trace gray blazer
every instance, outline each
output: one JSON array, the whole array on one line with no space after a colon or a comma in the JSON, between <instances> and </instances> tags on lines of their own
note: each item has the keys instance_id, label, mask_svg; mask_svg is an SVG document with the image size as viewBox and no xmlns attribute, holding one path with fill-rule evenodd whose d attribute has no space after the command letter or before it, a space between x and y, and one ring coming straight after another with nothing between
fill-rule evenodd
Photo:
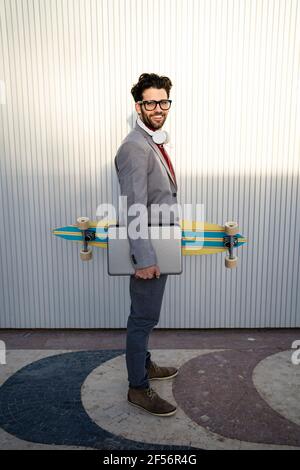
<instances>
[{"instance_id":1,"label":"gray blazer","mask_svg":"<svg viewBox=\"0 0 300 470\"><path fill-rule=\"evenodd\" d=\"M122 195L127 197L127 205L128 210L132 204L140 203L147 207L148 215L148 223L156 224L163 221L160 213L151 211L151 204L165 204L168 206L177 205L177 186L167 165L158 147L153 141L151 136L136 123L135 127L122 142L117 152L115 159L115 164ZM139 269L157 264L157 260L156 255L150 240L139 238L135 240L129 237L131 259L135 269ZM178 213L175 209L174 214L171 213L171 223L179 223ZM137 216L128 216L128 226L133 219Z\"/></svg>"}]
</instances>

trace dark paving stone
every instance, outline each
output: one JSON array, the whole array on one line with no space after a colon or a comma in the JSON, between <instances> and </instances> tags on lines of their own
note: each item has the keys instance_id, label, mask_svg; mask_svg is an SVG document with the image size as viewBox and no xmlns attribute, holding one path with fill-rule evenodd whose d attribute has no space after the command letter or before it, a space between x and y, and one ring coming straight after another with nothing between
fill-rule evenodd
<instances>
[{"instance_id":1,"label":"dark paving stone","mask_svg":"<svg viewBox=\"0 0 300 470\"><path fill-rule=\"evenodd\" d=\"M222 436L239 440L258 443L300 446L300 427L282 416L270 407L263 399L254 386L252 379L253 370L258 363L266 357L277 352L277 348L267 350L262 349L243 351L231 351L215 352L194 358L184 364L181 369L173 384L173 392L177 403L191 419L200 425Z\"/></svg>"},{"instance_id":2,"label":"dark paving stone","mask_svg":"<svg viewBox=\"0 0 300 470\"><path fill-rule=\"evenodd\" d=\"M4 430L22 440L39 443L59 445L82 446L98 449L109 450L113 449L128 450L184 450L193 449L192 447L149 444L134 441L117 436L101 428L92 421L82 405L80 391L83 383L88 375L101 364L123 353L123 350L103 351L81 351L48 357L34 362L18 371L7 380L0 388L0 425Z\"/></svg>"}]
</instances>

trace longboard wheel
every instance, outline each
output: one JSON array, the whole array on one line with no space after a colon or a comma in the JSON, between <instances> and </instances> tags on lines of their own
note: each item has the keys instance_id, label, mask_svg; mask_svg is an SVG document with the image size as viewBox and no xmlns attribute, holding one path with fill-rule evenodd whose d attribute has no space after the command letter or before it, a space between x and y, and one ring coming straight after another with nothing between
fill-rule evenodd
<instances>
[{"instance_id":1,"label":"longboard wheel","mask_svg":"<svg viewBox=\"0 0 300 470\"><path fill-rule=\"evenodd\" d=\"M90 247L87 251L81 250L80 251L80 259L83 261L87 261L92 259L92 250Z\"/></svg>"},{"instance_id":2,"label":"longboard wheel","mask_svg":"<svg viewBox=\"0 0 300 470\"><path fill-rule=\"evenodd\" d=\"M231 222L226 222L224 226L225 229L225 233L228 235L236 235L238 231L238 224L236 222L230 221Z\"/></svg>"},{"instance_id":3,"label":"longboard wheel","mask_svg":"<svg viewBox=\"0 0 300 470\"><path fill-rule=\"evenodd\" d=\"M234 258L229 258L227 255L225 258L225 264L226 268L235 268L237 267L237 263L238 257L236 256L232 257Z\"/></svg>"},{"instance_id":4,"label":"longboard wheel","mask_svg":"<svg viewBox=\"0 0 300 470\"><path fill-rule=\"evenodd\" d=\"M79 217L77 220L77 225L79 229L84 230L88 230L89 226L89 222L90 222L88 217Z\"/></svg>"}]
</instances>

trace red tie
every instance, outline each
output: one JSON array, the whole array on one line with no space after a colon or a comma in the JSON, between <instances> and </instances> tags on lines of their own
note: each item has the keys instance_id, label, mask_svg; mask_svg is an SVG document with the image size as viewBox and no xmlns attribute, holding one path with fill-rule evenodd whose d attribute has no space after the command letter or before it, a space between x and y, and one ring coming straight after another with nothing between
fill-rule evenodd
<instances>
[{"instance_id":1,"label":"red tie","mask_svg":"<svg viewBox=\"0 0 300 470\"><path fill-rule=\"evenodd\" d=\"M172 175L176 184L177 184L174 169L169 156L168 155L163 145L164 144L158 144L158 146L165 160Z\"/></svg>"}]
</instances>

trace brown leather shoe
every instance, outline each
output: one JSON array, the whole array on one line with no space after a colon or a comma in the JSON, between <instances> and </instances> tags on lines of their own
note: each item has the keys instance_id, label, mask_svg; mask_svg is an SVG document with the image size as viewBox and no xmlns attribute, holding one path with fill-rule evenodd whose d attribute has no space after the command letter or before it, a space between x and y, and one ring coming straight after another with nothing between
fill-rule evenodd
<instances>
[{"instance_id":1,"label":"brown leather shoe","mask_svg":"<svg viewBox=\"0 0 300 470\"><path fill-rule=\"evenodd\" d=\"M174 367L162 367L158 366L155 362L151 361L149 367L147 368L148 378L150 380L164 380L169 379L174 377L178 374L178 370Z\"/></svg>"},{"instance_id":2,"label":"brown leather shoe","mask_svg":"<svg viewBox=\"0 0 300 470\"><path fill-rule=\"evenodd\" d=\"M129 388L128 393L128 402L134 406L138 407L154 415L163 417L172 415L176 413L177 409L176 407L160 397L151 387L147 389L143 389Z\"/></svg>"}]
</instances>

